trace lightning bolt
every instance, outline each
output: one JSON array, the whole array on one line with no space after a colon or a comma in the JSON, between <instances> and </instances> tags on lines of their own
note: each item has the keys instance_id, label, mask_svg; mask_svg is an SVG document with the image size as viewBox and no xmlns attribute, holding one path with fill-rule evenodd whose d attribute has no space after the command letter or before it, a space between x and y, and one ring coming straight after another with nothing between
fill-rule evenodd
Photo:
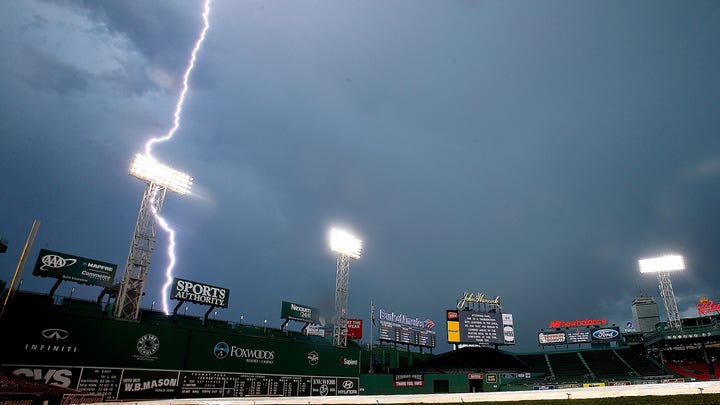
<instances>
[{"instance_id":1,"label":"lightning bolt","mask_svg":"<svg viewBox=\"0 0 720 405\"><path fill-rule=\"evenodd\" d=\"M191 53L191 56L183 76L183 85L175 107L174 113L173 126L167 133L159 137L154 137L147 141L145 145L145 156L153 161L157 161L152 155L152 148L155 143L167 141L171 139L180 126L183 107L187 93L189 89L189 78L192 71L195 66L197 55L200 50L210 26L209 21L210 6L211 0L205 0L202 15L203 23L203 27L196 41ZM166 281L162 289L162 300L163 310L166 315L169 315L168 302L168 296L167 292L172 282L173 276L173 269L176 263L175 248L175 232L170 226L166 219L159 215L154 203L157 195L153 195L151 199L151 209L156 221L164 231L168 234L169 242L167 250L167 254L169 258L169 263L165 271Z\"/></svg>"}]
</instances>

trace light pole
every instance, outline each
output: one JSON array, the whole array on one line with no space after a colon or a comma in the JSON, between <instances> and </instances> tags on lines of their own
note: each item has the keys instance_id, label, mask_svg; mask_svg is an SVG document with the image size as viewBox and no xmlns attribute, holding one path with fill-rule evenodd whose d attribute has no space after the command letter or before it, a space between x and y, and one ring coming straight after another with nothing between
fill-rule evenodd
<instances>
[{"instance_id":1,"label":"light pole","mask_svg":"<svg viewBox=\"0 0 720 405\"><path fill-rule=\"evenodd\" d=\"M156 218L162 207L166 192L170 191L182 195L189 194L193 179L188 175L164 165L145 155L137 154L130 169L130 175L146 182L146 186L136 224L124 273L116 301L115 317L123 319L134 320L138 318L141 300L156 236Z\"/></svg>"},{"instance_id":2,"label":"light pole","mask_svg":"<svg viewBox=\"0 0 720 405\"><path fill-rule=\"evenodd\" d=\"M667 255L658 257L638 260L639 268L641 273L657 273L658 282L661 296L663 299L668 320L668 324L671 329L679 330L682 326L669 274L670 271L684 270L685 268L683 257L679 255Z\"/></svg>"},{"instance_id":3,"label":"light pole","mask_svg":"<svg viewBox=\"0 0 720 405\"><path fill-rule=\"evenodd\" d=\"M335 228L330 231L330 244L331 250L337 254L336 279L335 302L335 308L333 334L333 344L344 348L347 344L347 317L348 297L349 273L350 259L360 259L362 247L362 241L349 233Z\"/></svg>"}]
</instances>

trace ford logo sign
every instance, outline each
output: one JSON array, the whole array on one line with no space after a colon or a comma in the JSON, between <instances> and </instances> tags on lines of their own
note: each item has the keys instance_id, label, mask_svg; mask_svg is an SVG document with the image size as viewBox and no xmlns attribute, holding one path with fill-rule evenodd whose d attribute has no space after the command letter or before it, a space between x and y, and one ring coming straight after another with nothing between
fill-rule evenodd
<instances>
[{"instance_id":1,"label":"ford logo sign","mask_svg":"<svg viewBox=\"0 0 720 405\"><path fill-rule=\"evenodd\" d=\"M593 338L603 340L609 340L617 338L619 336L619 332L617 330L613 329L601 329L596 331L592 333Z\"/></svg>"}]
</instances>

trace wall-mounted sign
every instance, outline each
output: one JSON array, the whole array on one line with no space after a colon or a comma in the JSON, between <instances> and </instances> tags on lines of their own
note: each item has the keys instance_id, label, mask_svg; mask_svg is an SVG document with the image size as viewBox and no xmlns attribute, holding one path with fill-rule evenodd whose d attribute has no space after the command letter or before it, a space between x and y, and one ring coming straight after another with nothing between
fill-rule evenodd
<instances>
[{"instance_id":1,"label":"wall-mounted sign","mask_svg":"<svg viewBox=\"0 0 720 405\"><path fill-rule=\"evenodd\" d=\"M316 324L320 324L319 315L319 309L312 307L293 303L285 301L283 301L281 311L281 319L285 319Z\"/></svg>"},{"instance_id":2,"label":"wall-mounted sign","mask_svg":"<svg viewBox=\"0 0 720 405\"><path fill-rule=\"evenodd\" d=\"M420 387L424 386L424 374L395 374L393 384L396 387Z\"/></svg>"},{"instance_id":3,"label":"wall-mounted sign","mask_svg":"<svg viewBox=\"0 0 720 405\"><path fill-rule=\"evenodd\" d=\"M113 264L53 251L41 249L38 258L37 262L33 271L33 275L43 277L50 277L84 284L97 285L107 287L111 287L114 283L114 281L117 265Z\"/></svg>"},{"instance_id":4,"label":"wall-mounted sign","mask_svg":"<svg viewBox=\"0 0 720 405\"><path fill-rule=\"evenodd\" d=\"M229 289L177 278L175 278L172 283L171 294L170 298L172 299L190 302L205 305L209 305L223 308L227 308L230 294Z\"/></svg>"}]
</instances>

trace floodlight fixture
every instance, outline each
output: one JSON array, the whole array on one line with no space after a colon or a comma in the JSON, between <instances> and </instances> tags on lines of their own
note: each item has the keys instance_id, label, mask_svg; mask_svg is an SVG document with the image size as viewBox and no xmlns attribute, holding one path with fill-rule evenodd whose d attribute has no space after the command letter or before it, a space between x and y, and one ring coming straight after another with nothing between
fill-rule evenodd
<instances>
[{"instance_id":1,"label":"floodlight fixture","mask_svg":"<svg viewBox=\"0 0 720 405\"><path fill-rule=\"evenodd\" d=\"M679 255L667 255L658 257L638 260L639 268L641 273L655 273L665 271L673 271L684 270L685 266L683 256Z\"/></svg>"},{"instance_id":2,"label":"floodlight fixture","mask_svg":"<svg viewBox=\"0 0 720 405\"><path fill-rule=\"evenodd\" d=\"M190 193L190 189L192 184L192 178L187 174L174 169L160 163L154 159L143 154L136 154L135 158L130 169L130 175L150 183L154 183L171 191L183 195Z\"/></svg>"},{"instance_id":3,"label":"floodlight fixture","mask_svg":"<svg viewBox=\"0 0 720 405\"><path fill-rule=\"evenodd\" d=\"M639 260L638 264L641 273L657 273L659 290L665 306L668 322L668 326L672 329L679 330L682 328L682 324L670 278L670 271L684 270L685 266L683 256L679 255L666 255L657 257Z\"/></svg>"},{"instance_id":4,"label":"floodlight fixture","mask_svg":"<svg viewBox=\"0 0 720 405\"><path fill-rule=\"evenodd\" d=\"M353 259L359 259L361 255L362 245L362 241L351 234L345 231L332 227L330 237L330 246L332 251L349 257Z\"/></svg>"}]
</instances>

